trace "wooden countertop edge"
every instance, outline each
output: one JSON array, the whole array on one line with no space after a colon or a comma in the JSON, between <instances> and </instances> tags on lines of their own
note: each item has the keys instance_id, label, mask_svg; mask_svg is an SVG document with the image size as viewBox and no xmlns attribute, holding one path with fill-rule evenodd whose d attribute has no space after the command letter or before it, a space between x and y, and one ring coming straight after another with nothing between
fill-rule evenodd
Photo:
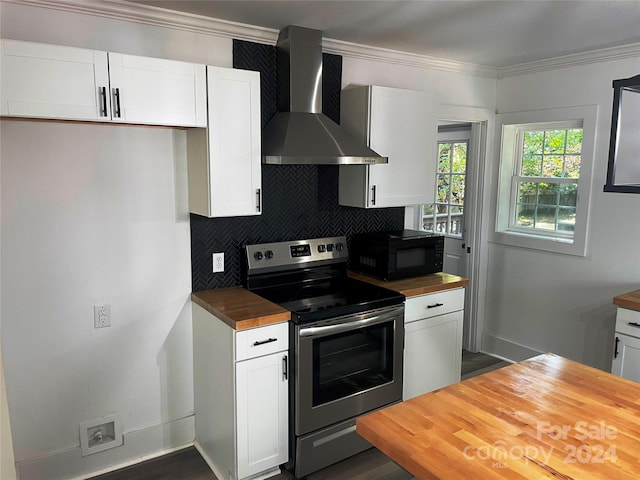
<instances>
[{"instance_id":1,"label":"wooden countertop edge","mask_svg":"<svg viewBox=\"0 0 640 480\"><path fill-rule=\"evenodd\" d=\"M235 330L242 330L289 321L292 313L241 287L237 286L222 289L197 292L193 292L191 296L192 301L221 320ZM252 308L235 308L228 305L230 298L235 302L245 300L245 304L251 304Z\"/></svg>"},{"instance_id":2,"label":"wooden countertop edge","mask_svg":"<svg viewBox=\"0 0 640 480\"><path fill-rule=\"evenodd\" d=\"M396 291L408 297L423 295L451 289L466 287L469 283L468 279L454 275L443 273L437 273L425 276L393 281L385 281L354 272L349 272L349 276L353 278Z\"/></svg>"},{"instance_id":3,"label":"wooden countertop edge","mask_svg":"<svg viewBox=\"0 0 640 480\"><path fill-rule=\"evenodd\" d=\"M640 289L633 291L614 297L613 302L614 304L624 308L636 310L640 311Z\"/></svg>"}]
</instances>

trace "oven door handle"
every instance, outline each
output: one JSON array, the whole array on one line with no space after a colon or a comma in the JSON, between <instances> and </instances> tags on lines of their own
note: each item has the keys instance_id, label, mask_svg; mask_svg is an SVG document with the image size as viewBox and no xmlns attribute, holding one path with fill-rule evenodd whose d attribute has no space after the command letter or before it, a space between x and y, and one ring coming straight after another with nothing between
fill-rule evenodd
<instances>
[{"instance_id":1,"label":"oven door handle","mask_svg":"<svg viewBox=\"0 0 640 480\"><path fill-rule=\"evenodd\" d=\"M402 316L404 308L403 306L385 312L368 317L362 318L355 320L345 320L340 323L332 324L331 325L304 327L299 330L299 336L302 338L307 338L325 336L358 329L364 327L384 323L394 319L398 319L402 320ZM352 318L358 318L357 316Z\"/></svg>"}]
</instances>

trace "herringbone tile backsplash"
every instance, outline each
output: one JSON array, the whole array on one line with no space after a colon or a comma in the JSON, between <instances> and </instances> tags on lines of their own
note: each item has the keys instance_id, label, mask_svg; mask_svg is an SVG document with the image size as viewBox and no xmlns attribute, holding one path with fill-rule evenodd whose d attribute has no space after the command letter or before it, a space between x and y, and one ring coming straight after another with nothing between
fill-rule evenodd
<instances>
[{"instance_id":1,"label":"herringbone tile backsplash","mask_svg":"<svg viewBox=\"0 0 640 480\"><path fill-rule=\"evenodd\" d=\"M242 284L242 247L247 244L342 235L346 235L348 240L356 233L372 231L402 229L404 224L404 207L368 210L338 206L338 166L292 165L262 165L263 215L244 217L216 218L211 219L191 214L191 227L192 290L199 291ZM261 71L262 126L275 114L277 101L275 47L266 45L234 40L233 45L234 68ZM341 56L323 54L323 112L335 121L339 121L342 60ZM212 274L212 256L214 252L225 252L225 272Z\"/></svg>"}]
</instances>

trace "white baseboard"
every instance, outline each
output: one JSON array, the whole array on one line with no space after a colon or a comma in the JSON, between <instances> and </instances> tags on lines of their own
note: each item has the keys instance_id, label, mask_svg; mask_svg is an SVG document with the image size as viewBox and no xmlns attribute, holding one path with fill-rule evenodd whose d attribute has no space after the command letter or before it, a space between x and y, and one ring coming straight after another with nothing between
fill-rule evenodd
<instances>
[{"instance_id":1,"label":"white baseboard","mask_svg":"<svg viewBox=\"0 0 640 480\"><path fill-rule=\"evenodd\" d=\"M80 445L72 448L51 453L43 456L23 460L16 463L19 479L26 480L36 479L59 480L82 480L128 466L193 445L195 437L195 416L192 414L181 418L140 430L124 433L124 445L83 457L82 458Z\"/></svg>"},{"instance_id":2,"label":"white baseboard","mask_svg":"<svg viewBox=\"0 0 640 480\"><path fill-rule=\"evenodd\" d=\"M481 351L499 358L506 361L512 362L518 362L545 353L509 340L485 333L482 338L482 346Z\"/></svg>"},{"instance_id":3,"label":"white baseboard","mask_svg":"<svg viewBox=\"0 0 640 480\"><path fill-rule=\"evenodd\" d=\"M217 478L223 480L227 477L223 473L219 471L218 467L214 463L205 451L200 445L196 439L194 445L196 449L200 454L209 467Z\"/></svg>"}]
</instances>

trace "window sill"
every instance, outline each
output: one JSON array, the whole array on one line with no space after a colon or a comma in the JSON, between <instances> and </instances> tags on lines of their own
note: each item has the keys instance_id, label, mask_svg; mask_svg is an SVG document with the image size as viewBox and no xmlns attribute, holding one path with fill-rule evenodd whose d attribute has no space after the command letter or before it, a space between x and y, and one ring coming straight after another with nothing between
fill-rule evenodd
<instances>
[{"instance_id":1,"label":"window sill","mask_svg":"<svg viewBox=\"0 0 640 480\"><path fill-rule=\"evenodd\" d=\"M580 245L573 239L532 234L515 231L503 230L505 231L495 231L492 236L491 241L495 243L523 248L546 251L548 252L586 257L586 250L585 245Z\"/></svg>"}]
</instances>

